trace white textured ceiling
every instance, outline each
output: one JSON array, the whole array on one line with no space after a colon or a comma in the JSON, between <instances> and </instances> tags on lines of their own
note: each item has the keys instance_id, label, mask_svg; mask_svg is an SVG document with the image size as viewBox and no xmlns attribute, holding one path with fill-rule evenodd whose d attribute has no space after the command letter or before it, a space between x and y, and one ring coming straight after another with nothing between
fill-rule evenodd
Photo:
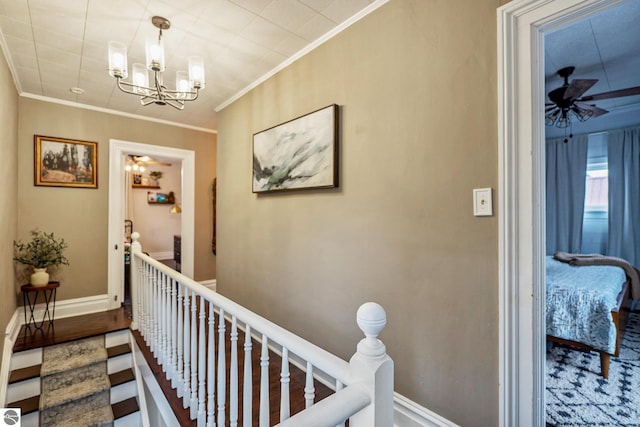
<instances>
[{"instance_id":1,"label":"white textured ceiling","mask_svg":"<svg viewBox=\"0 0 640 427\"><path fill-rule=\"evenodd\" d=\"M590 95L631 87L640 86L640 0L625 0L551 33L545 35L545 66L546 92L563 85L563 79L556 74L557 70L569 66L575 66L575 70L570 79L598 79L597 83L584 94ZM574 123L572 130L574 134L595 132L640 124L640 95L590 102L610 113L586 121ZM565 130L546 126L546 136L564 136Z\"/></svg>"},{"instance_id":2,"label":"white textured ceiling","mask_svg":"<svg viewBox=\"0 0 640 427\"><path fill-rule=\"evenodd\" d=\"M0 0L0 40L21 95L81 104L213 130L217 127L215 110L280 66L386 2L386 0L72 0ZM186 104L181 112L169 106L141 106L137 98L119 91L115 79L108 75L107 43L114 39L128 46L128 63L145 62L145 39L148 35L157 36L158 30L150 23L153 15L163 16L171 22L171 28L163 32L166 61L165 83L172 89L176 71L187 69L187 57L195 54L204 58L206 70L206 85L198 100ZM77 96L69 91L73 87L82 88L86 93Z\"/></svg>"}]
</instances>

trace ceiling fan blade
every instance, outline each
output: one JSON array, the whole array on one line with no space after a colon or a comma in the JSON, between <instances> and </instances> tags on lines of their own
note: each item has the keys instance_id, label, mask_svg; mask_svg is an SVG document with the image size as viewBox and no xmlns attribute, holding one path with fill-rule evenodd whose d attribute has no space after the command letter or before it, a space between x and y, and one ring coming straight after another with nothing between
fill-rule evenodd
<instances>
[{"instance_id":1,"label":"ceiling fan blade","mask_svg":"<svg viewBox=\"0 0 640 427\"><path fill-rule=\"evenodd\" d=\"M574 105L582 109L591 111L593 114L590 116L593 118L600 116L609 112L608 110L605 110L594 105L590 105L582 102L575 102Z\"/></svg>"},{"instance_id":2,"label":"ceiling fan blade","mask_svg":"<svg viewBox=\"0 0 640 427\"><path fill-rule=\"evenodd\" d=\"M617 90L586 96L578 100L583 102L586 101L602 100L620 97L636 95L640 95L640 86Z\"/></svg>"},{"instance_id":3,"label":"ceiling fan blade","mask_svg":"<svg viewBox=\"0 0 640 427\"><path fill-rule=\"evenodd\" d=\"M564 99L574 99L579 97L594 85L599 80L595 79L573 79L570 84L565 91L564 95Z\"/></svg>"},{"instance_id":4,"label":"ceiling fan blade","mask_svg":"<svg viewBox=\"0 0 640 427\"><path fill-rule=\"evenodd\" d=\"M153 160L149 160L144 163L150 164L166 166L170 166L173 164L166 162L159 161Z\"/></svg>"}]
</instances>

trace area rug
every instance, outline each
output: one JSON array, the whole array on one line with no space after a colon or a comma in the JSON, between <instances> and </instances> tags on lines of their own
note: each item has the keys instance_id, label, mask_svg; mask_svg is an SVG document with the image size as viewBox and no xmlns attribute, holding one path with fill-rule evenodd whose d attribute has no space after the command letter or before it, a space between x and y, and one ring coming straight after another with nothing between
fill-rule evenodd
<instances>
[{"instance_id":1,"label":"area rug","mask_svg":"<svg viewBox=\"0 0 640 427\"><path fill-rule=\"evenodd\" d=\"M609 378L605 380L600 374L600 361L599 354L594 352L585 352L557 347L547 351L546 366L546 421L558 427L573 426L640 426L640 313L631 313L621 348L621 355L617 358L611 358Z\"/></svg>"},{"instance_id":2,"label":"area rug","mask_svg":"<svg viewBox=\"0 0 640 427\"><path fill-rule=\"evenodd\" d=\"M102 335L44 348L41 370L40 427L66 426L64 427L109 426L113 424L113 418L110 402L110 384L107 372L107 354L105 346L105 337Z\"/></svg>"}]
</instances>

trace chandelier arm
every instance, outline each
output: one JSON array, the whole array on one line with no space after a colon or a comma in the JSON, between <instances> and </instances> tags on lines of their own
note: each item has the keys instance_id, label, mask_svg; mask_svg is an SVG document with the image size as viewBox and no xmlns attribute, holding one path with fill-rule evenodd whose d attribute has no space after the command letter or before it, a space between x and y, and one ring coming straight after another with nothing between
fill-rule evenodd
<instances>
[{"instance_id":1,"label":"chandelier arm","mask_svg":"<svg viewBox=\"0 0 640 427\"><path fill-rule=\"evenodd\" d=\"M199 91L197 88L193 91L186 91L186 92L174 90L164 90L164 94L171 95L174 99L184 101L193 101L197 99L198 97Z\"/></svg>"},{"instance_id":2,"label":"chandelier arm","mask_svg":"<svg viewBox=\"0 0 640 427\"><path fill-rule=\"evenodd\" d=\"M120 77L116 77L117 81L117 85L120 90L128 94L132 94L134 95L141 96L141 93L135 90L136 89L140 90L141 89L147 91L151 93L156 92L156 89L148 87L140 86L124 81L122 81ZM145 95L149 97L154 95Z\"/></svg>"},{"instance_id":3,"label":"chandelier arm","mask_svg":"<svg viewBox=\"0 0 640 427\"><path fill-rule=\"evenodd\" d=\"M165 103L179 110L183 110L184 108L184 103L179 100L169 99L165 99Z\"/></svg>"}]
</instances>

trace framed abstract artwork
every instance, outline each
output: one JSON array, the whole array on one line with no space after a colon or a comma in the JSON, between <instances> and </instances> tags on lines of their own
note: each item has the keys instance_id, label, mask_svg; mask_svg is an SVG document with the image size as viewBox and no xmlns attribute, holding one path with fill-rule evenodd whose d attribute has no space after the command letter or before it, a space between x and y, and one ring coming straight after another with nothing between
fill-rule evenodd
<instances>
[{"instance_id":1,"label":"framed abstract artwork","mask_svg":"<svg viewBox=\"0 0 640 427\"><path fill-rule=\"evenodd\" d=\"M333 104L326 107L257 133L253 134L253 193L323 188L333 188L338 186L338 106Z\"/></svg>"},{"instance_id":2,"label":"framed abstract artwork","mask_svg":"<svg viewBox=\"0 0 640 427\"><path fill-rule=\"evenodd\" d=\"M34 135L34 185L39 186L73 187L82 188L97 188L97 143L53 137Z\"/></svg>"}]
</instances>

